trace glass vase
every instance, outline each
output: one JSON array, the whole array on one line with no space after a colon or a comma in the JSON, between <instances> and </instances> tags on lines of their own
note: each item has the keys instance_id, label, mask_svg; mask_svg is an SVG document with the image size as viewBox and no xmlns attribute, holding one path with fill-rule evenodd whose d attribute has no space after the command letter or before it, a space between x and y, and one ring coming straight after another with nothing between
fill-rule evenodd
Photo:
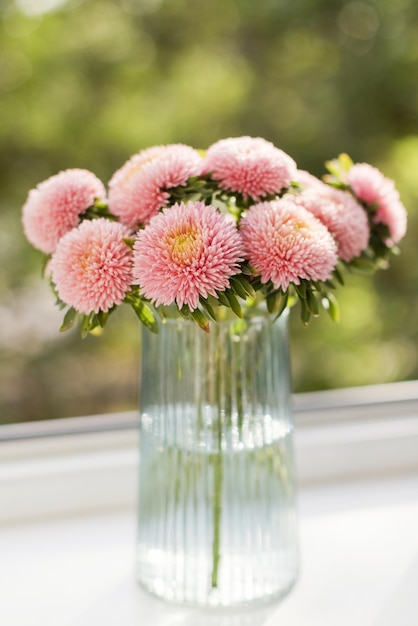
<instances>
[{"instance_id":1,"label":"glass vase","mask_svg":"<svg viewBox=\"0 0 418 626\"><path fill-rule=\"evenodd\" d=\"M170 319L161 325L158 336L144 329L142 347L139 498L138 517L137 580L145 589L157 596L171 602L203 607L236 607L279 599L291 589L298 572L298 557L293 458L286 314L274 321L265 313L242 320L237 319L212 323L208 334L191 322L181 319Z\"/></svg>"}]
</instances>

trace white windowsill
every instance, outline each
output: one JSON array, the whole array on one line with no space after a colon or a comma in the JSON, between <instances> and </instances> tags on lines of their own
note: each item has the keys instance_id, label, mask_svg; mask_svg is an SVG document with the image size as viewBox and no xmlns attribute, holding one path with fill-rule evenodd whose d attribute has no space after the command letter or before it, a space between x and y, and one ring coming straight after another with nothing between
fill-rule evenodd
<instances>
[{"instance_id":1,"label":"white windowsill","mask_svg":"<svg viewBox=\"0 0 418 626\"><path fill-rule=\"evenodd\" d=\"M79 513L93 513L135 506L138 453L137 413L85 417L0 427L0 524L25 521ZM418 383L409 383L298 395L294 397L295 415L295 450L298 479L300 486L407 473L418 472Z\"/></svg>"},{"instance_id":2,"label":"white windowsill","mask_svg":"<svg viewBox=\"0 0 418 626\"><path fill-rule=\"evenodd\" d=\"M390 386L304 395L295 398L295 445L299 482L300 525L302 554L302 575L296 588L284 603L247 616L218 616L169 607L152 600L134 584L135 504L137 457L136 415L126 414L41 423L29 428L22 425L0 428L0 623L11 626L128 626L151 623L156 626L271 626L282 624L292 626L412 626L418 613L416 590L418 583L418 391L416 382Z\"/></svg>"}]
</instances>

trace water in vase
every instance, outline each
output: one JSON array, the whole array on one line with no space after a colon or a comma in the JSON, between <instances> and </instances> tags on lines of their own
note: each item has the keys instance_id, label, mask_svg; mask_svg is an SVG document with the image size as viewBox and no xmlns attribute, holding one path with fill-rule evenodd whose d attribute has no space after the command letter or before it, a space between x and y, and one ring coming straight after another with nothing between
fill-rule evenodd
<instances>
[{"instance_id":1,"label":"water in vase","mask_svg":"<svg viewBox=\"0 0 418 626\"><path fill-rule=\"evenodd\" d=\"M205 606L230 606L280 597L290 589L296 577L298 561L292 468L291 432L287 422L269 415L241 416L216 415L210 407L205 407L200 416L192 415L191 405L172 405L160 416L157 407L151 408L143 415L141 424L137 569L139 582L151 592L170 601Z\"/></svg>"}]
</instances>

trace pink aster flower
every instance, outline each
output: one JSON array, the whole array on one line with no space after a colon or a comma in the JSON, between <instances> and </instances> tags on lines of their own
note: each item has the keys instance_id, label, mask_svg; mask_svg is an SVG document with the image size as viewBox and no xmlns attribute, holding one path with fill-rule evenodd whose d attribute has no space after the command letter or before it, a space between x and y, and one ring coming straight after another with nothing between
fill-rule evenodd
<instances>
[{"instance_id":1,"label":"pink aster flower","mask_svg":"<svg viewBox=\"0 0 418 626\"><path fill-rule=\"evenodd\" d=\"M133 269L134 281L140 285L142 294L158 305L169 305L175 301L180 308L185 304L193 311L198 305L200 296L206 297L210 294L216 297L216 290L223 291L229 286L229 277L239 272L239 264L243 259L242 243L234 221L227 216L221 214L213 207L200 202L191 202L173 205L152 218L148 226L139 232L134 247L134 265Z\"/></svg>"},{"instance_id":2,"label":"pink aster flower","mask_svg":"<svg viewBox=\"0 0 418 626\"><path fill-rule=\"evenodd\" d=\"M295 175L294 180L300 184L303 189L308 188L315 187L323 185L322 181L307 171L298 169Z\"/></svg>"},{"instance_id":3,"label":"pink aster flower","mask_svg":"<svg viewBox=\"0 0 418 626\"><path fill-rule=\"evenodd\" d=\"M271 202L263 202L252 206L242 218L241 225L244 247L250 263L260 275L263 284L271 280L275 288L287 289L290 283L299 284L301 279L314 280L326 280L330 278L338 259L336 243L327 228L311 213L297 204L291 195Z\"/></svg>"},{"instance_id":4,"label":"pink aster flower","mask_svg":"<svg viewBox=\"0 0 418 626\"><path fill-rule=\"evenodd\" d=\"M210 146L206 153L203 172L212 174L212 178L217 181L222 188L241 193L245 198L250 197L256 201L270 194L277 194L289 186L296 172L296 165L293 159L283 151L275 147L272 143L260 138L245 137L223 139Z\"/></svg>"},{"instance_id":5,"label":"pink aster flower","mask_svg":"<svg viewBox=\"0 0 418 626\"><path fill-rule=\"evenodd\" d=\"M372 219L376 223L382 223L388 226L391 239L391 243L396 243L406 234L407 220L407 215L406 210L401 201L398 193L392 180L386 177L376 168L366 163L359 163L352 166L347 175L347 182L356 196L361 200L367 204L375 207L375 212Z\"/></svg>"},{"instance_id":6,"label":"pink aster flower","mask_svg":"<svg viewBox=\"0 0 418 626\"><path fill-rule=\"evenodd\" d=\"M169 194L166 190L180 185L186 185L188 178L200 174L202 158L198 152L189 146L181 144L173 144L164 146L156 146L146 149L135 155L122 166L113 176L109 184L109 210L115 215L119 216L121 222L133 228L141 224L146 224L159 210L167 205Z\"/></svg>"},{"instance_id":7,"label":"pink aster flower","mask_svg":"<svg viewBox=\"0 0 418 626\"><path fill-rule=\"evenodd\" d=\"M307 188L299 195L295 197L295 201L315 215L327 228L335 238L338 248L338 254L340 258L347 262L360 255L368 246L370 234L367 213L351 194L331 187L318 180L315 184Z\"/></svg>"},{"instance_id":8,"label":"pink aster flower","mask_svg":"<svg viewBox=\"0 0 418 626\"><path fill-rule=\"evenodd\" d=\"M127 228L119 223L100 218L93 220L87 220L61 238L51 260L51 275L60 299L81 313L86 314L102 311L106 312L114 305L120 305L131 285L132 277L132 252L123 239L131 234Z\"/></svg>"},{"instance_id":9,"label":"pink aster flower","mask_svg":"<svg viewBox=\"0 0 418 626\"><path fill-rule=\"evenodd\" d=\"M30 243L36 248L47 254L54 252L58 241L63 235L78 225L81 216L94 202L96 198L102 200L106 197L105 189L101 181L91 172L81 169L70 169L61 172L49 178L30 191L26 202L23 208L23 225L26 236Z\"/></svg>"}]
</instances>

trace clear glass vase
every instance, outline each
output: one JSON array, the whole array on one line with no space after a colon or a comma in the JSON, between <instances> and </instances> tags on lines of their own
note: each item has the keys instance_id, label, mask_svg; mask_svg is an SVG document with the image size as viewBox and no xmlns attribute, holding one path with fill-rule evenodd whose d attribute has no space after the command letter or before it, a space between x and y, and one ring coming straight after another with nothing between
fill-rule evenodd
<instances>
[{"instance_id":1,"label":"clear glass vase","mask_svg":"<svg viewBox=\"0 0 418 626\"><path fill-rule=\"evenodd\" d=\"M150 592L170 602L209 607L233 607L279 599L291 589L298 572L298 557L293 458L286 314L273 322L266 313L243 320L236 319L212 324L207 334L190 321L171 319L162 324L158 336L144 329L142 349L139 500L138 519L137 573L138 582Z\"/></svg>"}]
</instances>

